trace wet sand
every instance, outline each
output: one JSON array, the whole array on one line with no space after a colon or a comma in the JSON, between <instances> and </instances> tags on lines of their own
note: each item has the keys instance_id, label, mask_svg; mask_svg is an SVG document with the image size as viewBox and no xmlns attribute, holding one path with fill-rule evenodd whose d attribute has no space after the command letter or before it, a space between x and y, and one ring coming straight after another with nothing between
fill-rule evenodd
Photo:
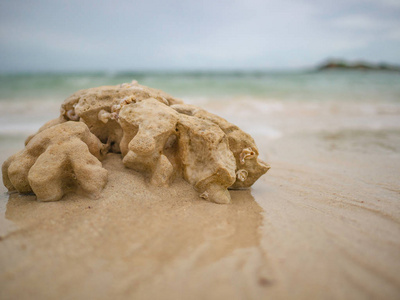
<instances>
[{"instance_id":1,"label":"wet sand","mask_svg":"<svg viewBox=\"0 0 400 300\"><path fill-rule=\"evenodd\" d=\"M218 112L254 135L262 154L273 168L248 191L231 191L232 205L218 205L204 201L183 181L176 181L170 189L156 189L149 187L141 175L124 168L117 155L109 155L103 164L109 171L109 181L100 199L95 200L76 195L68 195L62 201L51 203L38 203L34 196L7 195L2 185L0 206L0 299L7 299L124 299L380 299L398 299L400 294L400 110L398 106L373 106L374 111L354 106L295 104L284 107L274 104L264 109L240 110L240 106L222 111L223 102L204 107ZM1 161L14 152L22 139L15 138L16 142L2 146Z\"/></svg>"}]
</instances>

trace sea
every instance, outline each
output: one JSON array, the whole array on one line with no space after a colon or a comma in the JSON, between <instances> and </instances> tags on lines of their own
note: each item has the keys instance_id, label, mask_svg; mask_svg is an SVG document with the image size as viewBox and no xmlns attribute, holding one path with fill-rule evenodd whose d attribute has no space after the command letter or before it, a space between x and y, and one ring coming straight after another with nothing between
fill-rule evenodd
<instances>
[{"instance_id":1,"label":"sea","mask_svg":"<svg viewBox=\"0 0 400 300\"><path fill-rule=\"evenodd\" d=\"M240 71L230 72L112 72L4 74L0 75L0 143L19 142L25 137L33 133L48 120L56 118L59 113L59 108L63 100L78 90L105 85L114 85L137 80L140 84L160 89L191 104L202 106L226 118L233 123L243 126L252 133L257 133L271 139L282 137L282 130L266 121L270 115L297 105L310 105L316 107L327 104L342 105L348 104L377 114L382 108L400 110L400 73L371 71L344 71L330 70L328 71L306 71L244 72Z\"/></svg>"}]
</instances>

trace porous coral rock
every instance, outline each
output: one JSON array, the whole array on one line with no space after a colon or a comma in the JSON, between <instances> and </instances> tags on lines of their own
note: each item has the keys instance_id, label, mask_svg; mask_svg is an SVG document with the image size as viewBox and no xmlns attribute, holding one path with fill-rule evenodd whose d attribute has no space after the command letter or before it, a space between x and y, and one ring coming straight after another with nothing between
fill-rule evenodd
<instances>
[{"instance_id":1,"label":"porous coral rock","mask_svg":"<svg viewBox=\"0 0 400 300\"><path fill-rule=\"evenodd\" d=\"M176 125L178 121L179 114L168 106L160 102L153 98L149 98L144 101L135 102L125 106L121 110L119 114L119 121L124 133L120 145L124 165L137 171L151 173L151 181L154 185L163 186L167 186L171 180L174 172L173 166L163 151L168 139L172 136L176 134Z\"/></svg>"},{"instance_id":2,"label":"porous coral rock","mask_svg":"<svg viewBox=\"0 0 400 300\"><path fill-rule=\"evenodd\" d=\"M106 86L79 91L67 98L62 105L60 117L50 121L40 128L37 134L27 138L26 149L15 155L3 164L3 180L6 188L24 193L33 191L41 200L58 200L66 192L79 186L90 194L98 194L106 183L106 174L100 163L101 154L109 151L122 154L124 166L148 175L151 184L159 186L168 186L176 176L181 176L197 190L202 198L218 203L230 203L229 189L249 188L270 166L258 159L259 153L254 141L249 135L224 119L195 106L185 104L180 100L161 91L143 86L135 82L114 86ZM90 162L84 171L80 171L82 162ZM44 191L45 178L49 183L48 191ZM52 172L45 174L44 162ZM89 150L84 151L85 142ZM83 151L73 151L74 147ZM67 171L60 170L61 166Z\"/></svg>"},{"instance_id":3,"label":"porous coral rock","mask_svg":"<svg viewBox=\"0 0 400 300\"><path fill-rule=\"evenodd\" d=\"M235 182L235 160L233 155L230 150L227 137L221 129L216 125L209 121L190 116L181 115L177 128L179 135L179 156L183 166L183 177L198 191L202 194L204 198L217 203L229 203L231 199L227 188Z\"/></svg>"},{"instance_id":4,"label":"porous coral rock","mask_svg":"<svg viewBox=\"0 0 400 300\"><path fill-rule=\"evenodd\" d=\"M233 189L238 189L249 188L256 180L270 169L269 165L258 158L259 154L258 149L253 138L248 134L235 125L218 116L193 105L183 104L175 104L170 107L182 114L192 116L200 119L209 121L218 126L227 136L229 143L229 148L235 158L236 164L236 173L240 177L228 188ZM247 171L245 176L245 172L238 172L241 170Z\"/></svg>"},{"instance_id":5,"label":"porous coral rock","mask_svg":"<svg viewBox=\"0 0 400 300\"><path fill-rule=\"evenodd\" d=\"M91 132L97 136L103 143L110 143L112 152L120 152L119 145L123 135L123 132L118 122L118 112L124 106L132 102L139 102L146 99L152 98L167 105L182 103L180 99L175 98L162 91L140 85L135 81L129 84L127 83L115 86L106 86L78 91L66 99L61 107L60 121L75 120L79 120L87 124ZM101 111L101 117L98 116ZM108 116L108 122L105 120Z\"/></svg>"},{"instance_id":6,"label":"porous coral rock","mask_svg":"<svg viewBox=\"0 0 400 300\"><path fill-rule=\"evenodd\" d=\"M83 122L67 122L62 124L55 125L43 130L34 136L27 144L25 149L9 158L3 165L2 169L3 175L3 181L8 190L23 193L35 193L38 199L42 201L53 201L61 199L65 193L79 189L92 196L96 196L107 183L107 170L102 168L100 160L108 150L107 145L103 145L89 130Z\"/></svg>"}]
</instances>

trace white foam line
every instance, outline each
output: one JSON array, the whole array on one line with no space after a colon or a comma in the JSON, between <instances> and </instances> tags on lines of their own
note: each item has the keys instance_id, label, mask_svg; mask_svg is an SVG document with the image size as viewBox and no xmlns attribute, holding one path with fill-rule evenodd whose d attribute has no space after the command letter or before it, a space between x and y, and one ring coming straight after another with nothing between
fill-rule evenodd
<instances>
[{"instance_id":1,"label":"white foam line","mask_svg":"<svg viewBox=\"0 0 400 300\"><path fill-rule=\"evenodd\" d=\"M0 124L0 134L6 135L25 134L31 134L37 131L43 124L39 123L26 123L24 124Z\"/></svg>"}]
</instances>

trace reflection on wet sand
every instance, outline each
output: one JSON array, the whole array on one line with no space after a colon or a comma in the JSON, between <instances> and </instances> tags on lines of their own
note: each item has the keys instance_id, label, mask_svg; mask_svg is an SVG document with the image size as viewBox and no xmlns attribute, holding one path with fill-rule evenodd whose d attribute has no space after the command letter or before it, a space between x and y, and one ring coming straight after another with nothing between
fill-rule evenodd
<instances>
[{"instance_id":1,"label":"reflection on wet sand","mask_svg":"<svg viewBox=\"0 0 400 300\"><path fill-rule=\"evenodd\" d=\"M232 253L243 251L243 255L235 255L233 259L244 266L246 262L246 251L259 252L260 237L259 228L262 223L262 209L255 201L249 190L231 192L232 205L219 205L201 200L188 184L182 181L175 182L172 189L152 189L148 187L142 177L123 168L118 157L111 155L104 164L109 171L109 182L101 198L94 200L75 195L69 195L62 201L51 203L36 202L34 196L10 195L4 216L17 224L18 230L7 234L1 243L0 275L2 288L7 290L7 294L24 298L30 291L40 296L55 295L62 289L74 286L68 290L69 295L90 293L90 288L99 289L100 298L115 295L161 296L163 292L192 292L196 288L201 295L202 285L195 284L196 280L206 283L213 270L224 267L224 260L232 259ZM212 280L225 280L233 275L220 271ZM219 286L222 294L229 296L232 291L228 283ZM7 243L21 245L21 247L6 247ZM26 288L22 290L17 288L23 282ZM192 287L186 280L192 276ZM262 277L260 282L268 282L267 278ZM237 279L246 275L238 273ZM52 282L51 288L46 284Z\"/></svg>"}]
</instances>

